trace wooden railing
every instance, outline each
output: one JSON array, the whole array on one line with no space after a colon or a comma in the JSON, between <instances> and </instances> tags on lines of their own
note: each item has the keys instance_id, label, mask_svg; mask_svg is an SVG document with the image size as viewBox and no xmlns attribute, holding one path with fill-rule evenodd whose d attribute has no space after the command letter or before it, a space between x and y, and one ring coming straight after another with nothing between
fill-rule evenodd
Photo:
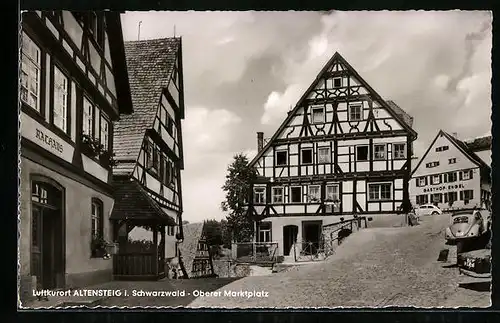
<instances>
[{"instance_id":1,"label":"wooden railing","mask_svg":"<svg viewBox=\"0 0 500 323\"><path fill-rule=\"evenodd\" d=\"M114 279L121 280L140 280L157 279L159 274L158 267L158 260L155 253L143 253L135 252L133 253L120 253L113 256L113 273Z\"/></svg>"}]
</instances>

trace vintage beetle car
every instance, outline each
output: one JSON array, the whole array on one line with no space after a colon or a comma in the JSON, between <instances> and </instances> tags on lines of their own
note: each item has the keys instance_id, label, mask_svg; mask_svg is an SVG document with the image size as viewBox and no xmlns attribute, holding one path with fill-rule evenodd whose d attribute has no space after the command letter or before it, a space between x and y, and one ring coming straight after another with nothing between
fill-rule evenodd
<instances>
[{"instance_id":1,"label":"vintage beetle car","mask_svg":"<svg viewBox=\"0 0 500 323\"><path fill-rule=\"evenodd\" d=\"M447 242L455 242L459 240L466 239L477 238L485 234L489 229L491 217L490 211L483 209L476 209L472 210L456 211L451 216L451 224L445 231L445 238Z\"/></svg>"},{"instance_id":2,"label":"vintage beetle car","mask_svg":"<svg viewBox=\"0 0 500 323\"><path fill-rule=\"evenodd\" d=\"M472 283L487 282L491 280L491 248L486 248L484 249L480 249L458 254L457 259L457 263L462 279L462 283Z\"/></svg>"}]
</instances>

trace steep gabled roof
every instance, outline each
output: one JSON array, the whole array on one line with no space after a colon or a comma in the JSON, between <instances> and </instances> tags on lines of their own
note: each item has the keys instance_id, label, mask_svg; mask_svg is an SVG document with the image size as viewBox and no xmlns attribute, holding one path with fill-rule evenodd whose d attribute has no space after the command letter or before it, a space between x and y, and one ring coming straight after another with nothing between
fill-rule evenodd
<instances>
[{"instance_id":1,"label":"steep gabled roof","mask_svg":"<svg viewBox=\"0 0 500 323\"><path fill-rule=\"evenodd\" d=\"M469 148L469 146L462 141L451 135L446 132L443 131L443 134L451 141L456 145L471 159L479 166L489 168L489 166L476 154Z\"/></svg>"},{"instance_id":2,"label":"steep gabled roof","mask_svg":"<svg viewBox=\"0 0 500 323\"><path fill-rule=\"evenodd\" d=\"M431 143L422 157L412 172L412 176L414 174L421 164L438 138L442 135L444 136L452 143L470 160L475 164L480 167L484 169L490 169L490 167L476 154L471 150L467 144L453 136L442 130L440 130L434 139Z\"/></svg>"},{"instance_id":3,"label":"steep gabled roof","mask_svg":"<svg viewBox=\"0 0 500 323\"><path fill-rule=\"evenodd\" d=\"M125 51L134 111L131 115L122 115L119 121L115 123L114 134L114 151L118 161L122 160L114 170L114 174L122 174L132 172L139 154L146 130L153 127L154 121L161 98L162 90L167 88L181 44L180 38L164 38L160 39L125 42Z\"/></svg>"},{"instance_id":4,"label":"steep gabled roof","mask_svg":"<svg viewBox=\"0 0 500 323\"><path fill-rule=\"evenodd\" d=\"M309 87L303 94L293 109L289 113L281 125L261 151L260 150L250 163L252 167L257 161L272 144L301 107L304 101L312 90L313 90L318 80L324 75L334 62L338 61L348 69L352 76L357 79L362 86L384 107L393 118L400 121L403 128L415 139L417 138L417 134L402 116L403 110L393 102L392 106L382 98L355 70L337 51L323 67ZM413 118L408 115L411 120L411 125L413 122Z\"/></svg>"},{"instance_id":5,"label":"steep gabled roof","mask_svg":"<svg viewBox=\"0 0 500 323\"><path fill-rule=\"evenodd\" d=\"M386 101L389 106L410 128L413 126L413 117L411 116L407 113L393 101L392 100L388 100Z\"/></svg>"},{"instance_id":6,"label":"steep gabled roof","mask_svg":"<svg viewBox=\"0 0 500 323\"><path fill-rule=\"evenodd\" d=\"M112 220L135 220L139 221L156 220L168 225L176 225L176 220L166 214L160 206L149 195L138 181L132 178L125 178L114 183L115 189L114 197L115 201L110 218Z\"/></svg>"}]
</instances>

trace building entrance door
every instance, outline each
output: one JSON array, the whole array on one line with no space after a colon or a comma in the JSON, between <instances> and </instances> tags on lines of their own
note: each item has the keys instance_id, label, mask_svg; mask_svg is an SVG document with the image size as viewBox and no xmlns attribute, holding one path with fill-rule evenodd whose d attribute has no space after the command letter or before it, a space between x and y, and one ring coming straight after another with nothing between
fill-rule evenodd
<instances>
[{"instance_id":1,"label":"building entrance door","mask_svg":"<svg viewBox=\"0 0 500 323\"><path fill-rule=\"evenodd\" d=\"M301 224L303 224L303 241L302 250L304 254L316 254L319 248L320 244L322 228L322 221L305 221Z\"/></svg>"},{"instance_id":2,"label":"building entrance door","mask_svg":"<svg viewBox=\"0 0 500 323\"><path fill-rule=\"evenodd\" d=\"M291 249L297 240L298 231L298 227L295 225L288 225L283 227L283 255L285 256L289 256L290 254Z\"/></svg>"},{"instance_id":3,"label":"building entrance door","mask_svg":"<svg viewBox=\"0 0 500 323\"><path fill-rule=\"evenodd\" d=\"M49 184L40 182L32 182L32 210L31 243L31 274L37 278L37 289L52 289L60 287L64 287L64 250L63 219L62 192Z\"/></svg>"}]
</instances>

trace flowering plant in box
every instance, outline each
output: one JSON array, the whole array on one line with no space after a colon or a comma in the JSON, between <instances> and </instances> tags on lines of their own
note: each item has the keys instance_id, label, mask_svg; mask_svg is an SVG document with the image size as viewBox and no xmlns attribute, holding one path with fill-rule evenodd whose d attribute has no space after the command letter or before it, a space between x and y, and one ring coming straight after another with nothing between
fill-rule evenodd
<instances>
[{"instance_id":1,"label":"flowering plant in box","mask_svg":"<svg viewBox=\"0 0 500 323\"><path fill-rule=\"evenodd\" d=\"M105 256L107 243L102 237L96 236L92 238L91 247L91 252L93 257L96 257Z\"/></svg>"},{"instance_id":2,"label":"flowering plant in box","mask_svg":"<svg viewBox=\"0 0 500 323\"><path fill-rule=\"evenodd\" d=\"M104 165L106 167L112 167L116 165L117 163L116 159L114 159L115 154L107 150L101 150L99 155L99 159L100 163Z\"/></svg>"},{"instance_id":3,"label":"flowering plant in box","mask_svg":"<svg viewBox=\"0 0 500 323\"><path fill-rule=\"evenodd\" d=\"M82 146L81 148L83 153L88 156L92 158L93 158L99 155L102 149L102 146L97 140L90 136L86 134L85 133L82 137Z\"/></svg>"}]
</instances>

